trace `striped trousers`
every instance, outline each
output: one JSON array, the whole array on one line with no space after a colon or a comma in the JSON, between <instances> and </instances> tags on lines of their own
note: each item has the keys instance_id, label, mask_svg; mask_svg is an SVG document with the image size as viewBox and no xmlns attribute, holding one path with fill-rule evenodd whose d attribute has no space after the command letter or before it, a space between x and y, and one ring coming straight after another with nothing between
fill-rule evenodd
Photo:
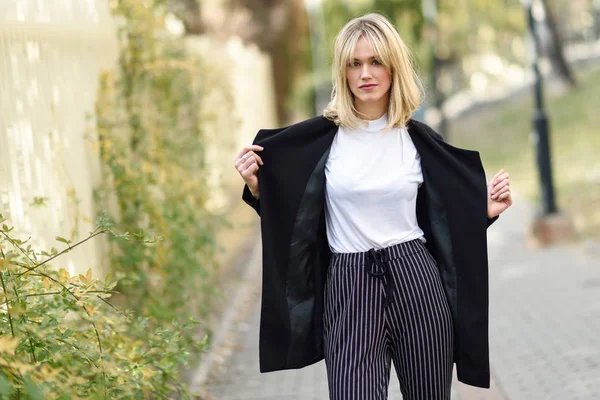
<instances>
[{"instance_id":1,"label":"striped trousers","mask_svg":"<svg viewBox=\"0 0 600 400\"><path fill-rule=\"evenodd\" d=\"M448 304L441 283L436 262L419 239L382 249L361 253L333 253L329 269L325 290L324 331L324 346L330 396L330 400L387 400L391 361L394 363L404 400L438 400L450 399L453 362L453 324Z\"/></svg>"}]
</instances>

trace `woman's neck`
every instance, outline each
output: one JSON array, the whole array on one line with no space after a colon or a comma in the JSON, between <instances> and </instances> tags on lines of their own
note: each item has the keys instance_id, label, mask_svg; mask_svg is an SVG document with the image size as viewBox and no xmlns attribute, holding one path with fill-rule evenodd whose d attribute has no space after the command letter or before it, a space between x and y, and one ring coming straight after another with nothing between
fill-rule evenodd
<instances>
[{"instance_id":1,"label":"woman's neck","mask_svg":"<svg viewBox=\"0 0 600 400\"><path fill-rule=\"evenodd\" d=\"M388 108L388 102L372 103L355 103L355 106L359 114L358 117L361 119L369 121L376 120L380 118L387 112Z\"/></svg>"}]
</instances>

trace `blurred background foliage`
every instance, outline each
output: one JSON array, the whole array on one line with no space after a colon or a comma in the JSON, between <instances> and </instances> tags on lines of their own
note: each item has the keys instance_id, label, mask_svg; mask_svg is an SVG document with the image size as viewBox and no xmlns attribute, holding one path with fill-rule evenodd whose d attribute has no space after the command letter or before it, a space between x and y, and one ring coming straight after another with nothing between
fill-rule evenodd
<instances>
[{"instance_id":1,"label":"blurred background foliage","mask_svg":"<svg viewBox=\"0 0 600 400\"><path fill-rule=\"evenodd\" d=\"M431 96L436 96L437 89L444 98L470 87L508 79L506 75L519 69L522 74L527 65L526 21L523 3L518 0L456 0L278 0L257 1L245 0L166 0L167 9L183 20L187 34L208 33L223 37L238 36L247 42L254 43L271 55L273 61L279 119L284 121L315 113L314 94L318 86L330 84L329 62L321 63L315 71L314 56L330 61L334 37L342 26L351 18L369 11L378 11L389 17L396 25L404 40L412 48ZM562 53L562 44L591 39L598 36L597 5L593 0L544 0L535 3L544 51L558 76L574 85L574 81ZM316 50L311 50L311 30L323 30ZM216 8L227 18L212 18Z\"/></svg>"},{"instance_id":2,"label":"blurred background foliage","mask_svg":"<svg viewBox=\"0 0 600 400\"><path fill-rule=\"evenodd\" d=\"M186 52L182 41L164 30L166 6L164 2L142 2L131 0L113 2L113 13L124 20L119 29L120 52L118 68L101 74L96 106L96 122L100 155L105 169L103 187L96 192L101 208L110 210L120 229L141 238L158 234L162 240L155 246L139 246L133 241L111 239L111 270L119 280L118 289L123 295L121 301L138 313L154 317L150 322L160 326L175 321L182 323L191 317L206 316L214 290L210 279L216 268L215 256L216 250L215 233L221 218L207 209L208 195L205 136L200 123L198 112L208 87L201 59ZM192 344L194 336L182 336ZM218 90L228 91L223 84Z\"/></svg>"}]
</instances>

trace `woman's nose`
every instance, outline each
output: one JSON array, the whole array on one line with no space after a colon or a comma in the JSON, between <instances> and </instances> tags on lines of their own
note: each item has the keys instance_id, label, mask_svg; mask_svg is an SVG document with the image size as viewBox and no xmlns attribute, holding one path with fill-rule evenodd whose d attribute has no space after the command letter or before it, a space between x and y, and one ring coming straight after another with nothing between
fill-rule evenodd
<instances>
[{"instance_id":1,"label":"woman's nose","mask_svg":"<svg viewBox=\"0 0 600 400\"><path fill-rule=\"evenodd\" d=\"M361 78L363 79L370 78L371 76L370 65L366 64L368 65L364 65L361 70Z\"/></svg>"}]
</instances>

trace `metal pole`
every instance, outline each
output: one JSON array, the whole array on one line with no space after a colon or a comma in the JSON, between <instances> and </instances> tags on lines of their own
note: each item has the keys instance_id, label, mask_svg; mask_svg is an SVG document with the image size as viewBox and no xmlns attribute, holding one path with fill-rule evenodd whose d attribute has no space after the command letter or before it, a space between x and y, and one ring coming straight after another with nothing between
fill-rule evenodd
<instances>
[{"instance_id":1,"label":"metal pole","mask_svg":"<svg viewBox=\"0 0 600 400\"><path fill-rule=\"evenodd\" d=\"M536 155L541 186L542 216L553 214L558 212L556 204L552 177L551 158L548 119L544 110L543 97L543 79L539 69L538 57L539 53L538 45L539 43L535 27L535 22L533 14L533 3L532 1L527 4L527 18L529 27L533 42L533 46L534 52L532 65L535 79L534 90L534 94L536 111L532 120L534 129L534 136L536 147Z\"/></svg>"}]
</instances>

